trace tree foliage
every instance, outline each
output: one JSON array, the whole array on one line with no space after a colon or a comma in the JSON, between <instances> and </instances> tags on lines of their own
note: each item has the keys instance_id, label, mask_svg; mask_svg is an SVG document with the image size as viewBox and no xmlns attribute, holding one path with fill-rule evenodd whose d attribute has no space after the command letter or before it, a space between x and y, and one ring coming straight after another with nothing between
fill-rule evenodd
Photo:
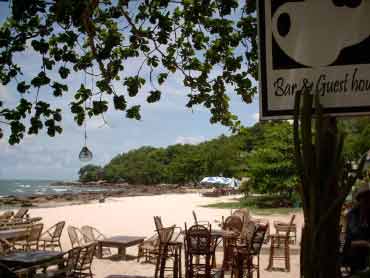
<instances>
[{"instance_id":1,"label":"tree foliage","mask_svg":"<svg viewBox=\"0 0 370 278\"><path fill-rule=\"evenodd\" d=\"M204 176L217 176L221 174L227 176L239 176L241 172L241 165L243 164L239 155L242 150L243 137L236 135L230 137L222 136L216 139L196 145L180 144L174 145L164 148L143 147L115 156L104 168L104 178L109 181L117 181L122 180L134 184L157 184L161 183L184 184L197 184Z\"/></svg>"},{"instance_id":2,"label":"tree foliage","mask_svg":"<svg viewBox=\"0 0 370 278\"><path fill-rule=\"evenodd\" d=\"M250 177L248 190L260 193L276 193L286 196L291 194L297 182L294 161L294 150L292 128L288 122L267 122L257 124L249 128L243 128L240 133L228 137L223 135L215 139L195 145L183 145L179 144L162 148L144 147L117 155L108 164L103 167L103 178L109 181L124 181L134 184L156 184L160 183L187 184L196 184L205 176L221 176L241 178ZM95 169L91 169L94 173L88 176L94 177Z\"/></svg>"},{"instance_id":3,"label":"tree foliage","mask_svg":"<svg viewBox=\"0 0 370 278\"><path fill-rule=\"evenodd\" d=\"M253 149L247 156L247 171L248 175L251 179L250 183L254 192L263 193L279 193L286 194L290 196L294 188L297 184L296 170L294 160L294 151L292 127L288 122L266 122L268 123L259 124L257 136L258 140L255 147Z\"/></svg>"},{"instance_id":4,"label":"tree foliage","mask_svg":"<svg viewBox=\"0 0 370 278\"><path fill-rule=\"evenodd\" d=\"M79 173L79 179L81 182L96 181L101 179L102 177L103 179L103 171L102 167L95 165L91 164L87 164L79 170L78 175Z\"/></svg>"},{"instance_id":5,"label":"tree foliage","mask_svg":"<svg viewBox=\"0 0 370 278\"><path fill-rule=\"evenodd\" d=\"M161 100L163 92L162 84L172 75L176 73L181 75L184 86L189 89L187 107L191 108L195 105L202 105L211 111L210 123L218 123L235 128L239 125L238 118L229 111L229 98L227 87L239 95L244 102L249 103L257 90L251 81L257 77L257 63L255 1L219 0L120 0L116 1L104 0L71 0L57 1L35 0L12 0L12 14L0 28L0 80L3 85L16 87L20 97L19 101L14 107L4 101L0 101L0 121L9 127L9 144L19 143L26 133L37 134L45 127L50 137L62 132L62 108L51 105L50 96L57 98L64 97L67 93L71 94L70 109L78 125L82 125L86 118L105 114L111 107L124 113L129 118L141 120L141 107L131 99L144 94L149 104ZM94 85L89 86L83 81L75 92L70 92L69 82L71 75L80 74L92 77ZM26 72L27 61L21 58L23 54L31 54L39 58L40 70L32 76L33 72ZM137 65L137 71L132 72L133 65Z\"/></svg>"},{"instance_id":6,"label":"tree foliage","mask_svg":"<svg viewBox=\"0 0 370 278\"><path fill-rule=\"evenodd\" d=\"M361 118L345 119L340 121L339 126L340 130L345 134L344 155L347 160L358 161L361 156L370 149L370 117L359 117Z\"/></svg>"}]
</instances>

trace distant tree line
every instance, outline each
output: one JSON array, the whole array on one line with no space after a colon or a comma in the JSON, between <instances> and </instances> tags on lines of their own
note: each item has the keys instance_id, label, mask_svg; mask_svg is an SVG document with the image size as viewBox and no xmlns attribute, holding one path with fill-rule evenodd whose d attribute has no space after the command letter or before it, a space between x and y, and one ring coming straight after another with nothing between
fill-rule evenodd
<instances>
[{"instance_id":1,"label":"distant tree line","mask_svg":"<svg viewBox=\"0 0 370 278\"><path fill-rule=\"evenodd\" d=\"M110 182L127 182L131 184L140 184L144 185L165 183L176 184L198 184L201 179L206 176L220 176L241 178L248 177L248 181L243 184L243 189L246 193L251 192L285 195L292 199L293 189L297 182L296 169L294 162L294 150L292 128L291 124L285 120L278 122L260 122L251 127L242 129L238 134L230 136L221 136L215 139L195 145L183 144L172 145L165 148L157 148L146 146L116 156L104 167L89 164L79 169L79 179L83 182L102 180L106 180ZM346 135L345 153L347 160L355 161L370 148L370 120L366 118L353 119L340 122L340 128Z\"/></svg>"}]
</instances>

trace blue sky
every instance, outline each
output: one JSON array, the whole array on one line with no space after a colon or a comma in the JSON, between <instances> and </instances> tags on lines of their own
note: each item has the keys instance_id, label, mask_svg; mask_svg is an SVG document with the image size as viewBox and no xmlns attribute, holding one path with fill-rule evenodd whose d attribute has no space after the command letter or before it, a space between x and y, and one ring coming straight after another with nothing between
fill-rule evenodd
<instances>
[{"instance_id":1,"label":"blue sky","mask_svg":"<svg viewBox=\"0 0 370 278\"><path fill-rule=\"evenodd\" d=\"M101 118L90 119L87 123L88 139L88 147L92 150L94 157L91 163L102 165L107 163L117 154L146 145L157 146L166 146L178 143L195 143L214 138L222 134L229 134L228 128L218 125L211 125L209 121L210 113L200 106L190 110L185 107L186 95L189 91L183 87L180 77L175 75L170 78L162 88L162 98L160 102L155 104L144 104L144 98L139 97L136 101L142 105L142 120L138 121L126 119L124 114L112 110L105 115L108 125L104 125ZM69 180L76 179L79 168L84 165L78 159L79 152L84 143L83 139L84 129L74 123L69 111L68 104L71 98L67 95L61 99L49 98L54 104L63 107L63 134L52 138L45 135L45 130L36 136L27 136L20 145L10 146L5 139L0 140L0 179L58 179ZM257 96L252 104L244 104L238 96L232 96L231 101L231 110L237 115L244 125L249 126L254 124L258 119L258 101ZM0 100L9 105L16 103L18 99L18 94L12 85L5 87L0 84ZM38 72L39 66L38 61L30 51L22 57L27 63L27 70L31 75ZM0 2L0 24L9 13L9 3ZM68 81L71 88L78 85L81 81L81 77L74 75Z\"/></svg>"}]
</instances>

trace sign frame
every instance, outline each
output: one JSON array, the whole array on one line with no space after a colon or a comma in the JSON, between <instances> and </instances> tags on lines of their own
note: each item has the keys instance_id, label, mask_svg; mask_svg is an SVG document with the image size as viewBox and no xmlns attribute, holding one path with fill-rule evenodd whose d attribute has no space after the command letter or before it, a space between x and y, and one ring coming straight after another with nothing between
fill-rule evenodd
<instances>
[{"instance_id":1,"label":"sign frame","mask_svg":"<svg viewBox=\"0 0 370 278\"><path fill-rule=\"evenodd\" d=\"M268 86L267 60L266 39L266 21L265 23L266 15L265 13L266 9L265 2L274 0L257 0L257 16L258 44L259 78L258 83L259 101L260 111L259 115L261 120L271 120L292 119L294 115L294 106L290 109L284 109L274 110L269 108L268 101L269 97ZM370 105L359 106L341 105L337 107L329 107L325 108L325 104L323 104L324 115L325 114L333 116L346 117L361 116L370 115ZM369 99L370 97L370 91L369 93Z\"/></svg>"}]
</instances>

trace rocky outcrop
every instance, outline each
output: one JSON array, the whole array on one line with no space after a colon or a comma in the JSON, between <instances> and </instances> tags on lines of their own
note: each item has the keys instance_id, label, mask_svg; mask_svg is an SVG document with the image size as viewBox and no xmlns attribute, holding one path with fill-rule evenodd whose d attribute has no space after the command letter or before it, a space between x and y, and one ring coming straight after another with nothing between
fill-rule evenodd
<instances>
[{"instance_id":1,"label":"rocky outcrop","mask_svg":"<svg viewBox=\"0 0 370 278\"><path fill-rule=\"evenodd\" d=\"M163 194L174 193L186 193L189 188L187 187L182 187L171 185L150 185L152 186L144 185L130 185L125 183L112 185L107 186L104 182L98 186L105 190L104 191L96 192L64 193L60 194L38 195L34 195L25 197L15 196L9 196L0 198L0 208L8 207L31 206L54 206L68 204L77 204L95 201L103 202L106 198L113 197L138 196ZM58 186L66 186L66 183L58 183ZM72 186L76 186L75 182ZM96 184L93 185L97 188Z\"/></svg>"}]
</instances>

